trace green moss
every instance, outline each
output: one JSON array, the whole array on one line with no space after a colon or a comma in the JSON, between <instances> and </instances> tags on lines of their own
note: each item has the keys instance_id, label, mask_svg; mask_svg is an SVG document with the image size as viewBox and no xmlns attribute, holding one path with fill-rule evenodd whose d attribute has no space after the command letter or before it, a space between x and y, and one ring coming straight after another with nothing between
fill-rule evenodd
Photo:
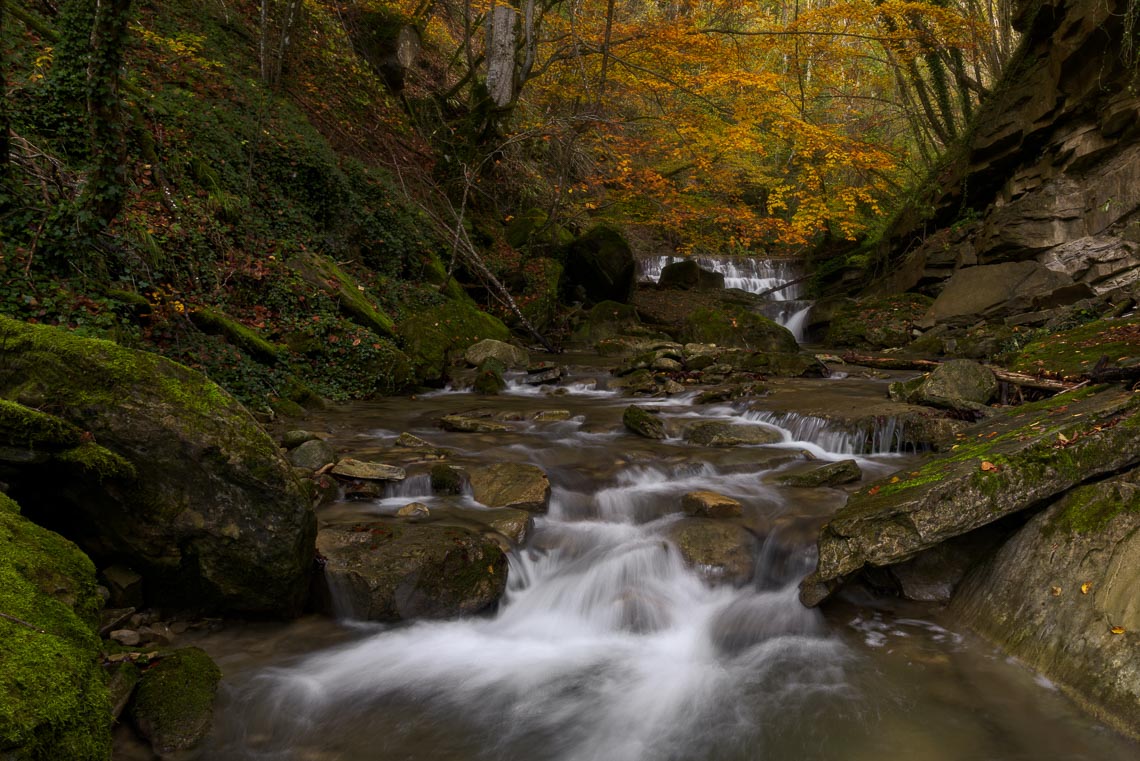
<instances>
[{"instance_id":1,"label":"green moss","mask_svg":"<svg viewBox=\"0 0 1140 761\"><path fill-rule=\"evenodd\" d=\"M222 336L226 341L239 348L262 363L273 365L279 360L280 349L248 327L230 318L221 312L207 307L200 307L189 312L190 320L204 332Z\"/></svg>"},{"instance_id":2,"label":"green moss","mask_svg":"<svg viewBox=\"0 0 1140 761\"><path fill-rule=\"evenodd\" d=\"M84 442L83 444L59 454L55 460L77 466L85 476L94 478L101 483L107 480L116 479L134 481L137 477L137 472L133 464L115 453L93 442Z\"/></svg>"},{"instance_id":3,"label":"green moss","mask_svg":"<svg viewBox=\"0 0 1140 761\"><path fill-rule=\"evenodd\" d=\"M738 307L726 306L720 309L704 308L695 309L686 317L682 333L682 341L747 348L757 351L798 352L798 344L790 332L770 319Z\"/></svg>"},{"instance_id":4,"label":"green moss","mask_svg":"<svg viewBox=\"0 0 1140 761\"><path fill-rule=\"evenodd\" d=\"M4 399L0 399L0 441L8 445L23 447L35 451L51 451L66 447L74 447L80 443L82 432L76 427L61 419Z\"/></svg>"},{"instance_id":5,"label":"green moss","mask_svg":"<svg viewBox=\"0 0 1140 761\"><path fill-rule=\"evenodd\" d=\"M1117 516L1125 513L1140 514L1140 491L1132 484L1115 481L1075 488L1065 496L1063 508L1050 521L1044 530L1046 537L1057 533L1088 533L1102 530Z\"/></svg>"},{"instance_id":6,"label":"green moss","mask_svg":"<svg viewBox=\"0 0 1140 761\"><path fill-rule=\"evenodd\" d=\"M209 656L199 648L191 647L177 650L162 658L157 664L143 673L135 696L132 710L135 720L161 755L193 747L204 738L211 724L214 699L221 676L221 671Z\"/></svg>"},{"instance_id":7,"label":"green moss","mask_svg":"<svg viewBox=\"0 0 1140 761\"><path fill-rule=\"evenodd\" d=\"M462 351L478 341L489 338L505 341L510 338L510 332L500 320L477 309L472 304L452 301L432 308L402 322L399 327L398 332L417 375L428 380L441 378L451 356Z\"/></svg>"},{"instance_id":8,"label":"green moss","mask_svg":"<svg viewBox=\"0 0 1140 761\"><path fill-rule=\"evenodd\" d=\"M99 640L92 629L101 603L96 591L94 568L89 559L67 540L24 519L8 497L0 493L0 610L28 625L0 617L0 747L7 758L22 761L105 760L110 758L110 709L105 680L99 661Z\"/></svg>"},{"instance_id":9,"label":"green moss","mask_svg":"<svg viewBox=\"0 0 1140 761\"><path fill-rule=\"evenodd\" d=\"M863 348L888 348L906 345L911 339L911 330L933 302L929 297L917 294L902 294L883 298L869 299L845 306L837 312L828 329L827 344L834 346L849 346Z\"/></svg>"},{"instance_id":10,"label":"green moss","mask_svg":"<svg viewBox=\"0 0 1140 761\"><path fill-rule=\"evenodd\" d=\"M1016 371L1062 378L1076 378L1089 373L1103 355L1113 362L1136 361L1140 356L1140 317L1118 320L1099 320L1062 332L1043 331L1024 347L1011 362L1011 368Z\"/></svg>"},{"instance_id":11,"label":"green moss","mask_svg":"<svg viewBox=\"0 0 1140 761\"><path fill-rule=\"evenodd\" d=\"M395 326L393 320L378 309L369 301L364 288L332 261L314 254L306 253L298 261L296 265L301 276L313 284L327 291L334 296L342 313L350 319L380 336L391 337L395 336Z\"/></svg>"}]
</instances>

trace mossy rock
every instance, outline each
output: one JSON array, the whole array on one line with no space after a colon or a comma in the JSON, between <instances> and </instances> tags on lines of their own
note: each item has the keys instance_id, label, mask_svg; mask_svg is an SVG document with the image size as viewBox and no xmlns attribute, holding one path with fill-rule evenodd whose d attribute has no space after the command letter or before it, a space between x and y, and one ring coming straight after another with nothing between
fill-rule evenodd
<instances>
[{"instance_id":1,"label":"mossy rock","mask_svg":"<svg viewBox=\"0 0 1140 761\"><path fill-rule=\"evenodd\" d=\"M204 740L212 725L213 705L221 675L220 669L206 653L197 647L176 650L163 656L159 662L142 673L131 709L131 715L141 734L149 740L155 752L162 756L194 748Z\"/></svg>"},{"instance_id":2,"label":"mossy rock","mask_svg":"<svg viewBox=\"0 0 1140 761\"><path fill-rule=\"evenodd\" d=\"M310 252L306 252L298 257L293 263L299 275L306 281L329 294L337 303L340 310L345 317L383 337L395 337L395 325L391 318L375 306L367 296L367 291L333 261Z\"/></svg>"},{"instance_id":3,"label":"mossy rock","mask_svg":"<svg viewBox=\"0 0 1140 761\"><path fill-rule=\"evenodd\" d=\"M434 494L445 495L458 495L463 491L464 478L459 471L444 463L438 463L433 466L430 472L430 478L431 488Z\"/></svg>"},{"instance_id":4,"label":"mossy rock","mask_svg":"<svg viewBox=\"0 0 1140 761\"><path fill-rule=\"evenodd\" d=\"M1017 353L1010 366L1015 371L1058 378L1078 378L1090 372L1102 356L1107 356L1112 362L1123 364L1133 363L1140 359L1140 316L1125 319L1099 320L1068 330L1057 332L1043 331Z\"/></svg>"},{"instance_id":5,"label":"mossy rock","mask_svg":"<svg viewBox=\"0 0 1140 761\"><path fill-rule=\"evenodd\" d=\"M561 282L561 290L564 302L571 303L578 301L597 303L607 301L628 302L635 286L636 264L630 247L624 236L617 228L605 224L597 226L566 246L562 254L564 266Z\"/></svg>"},{"instance_id":6,"label":"mossy rock","mask_svg":"<svg viewBox=\"0 0 1140 761\"><path fill-rule=\"evenodd\" d=\"M681 341L744 348L756 351L798 353L798 343L792 333L768 318L739 307L725 306L720 308L700 308L693 311L686 317L681 334Z\"/></svg>"},{"instance_id":7,"label":"mossy rock","mask_svg":"<svg viewBox=\"0 0 1140 761\"><path fill-rule=\"evenodd\" d=\"M658 440L665 439L667 435L665 429L664 421L658 416L645 408L630 404L623 412L622 421L626 429L642 437Z\"/></svg>"},{"instance_id":8,"label":"mossy rock","mask_svg":"<svg viewBox=\"0 0 1140 761\"><path fill-rule=\"evenodd\" d=\"M427 310L401 322L398 328L398 333L417 377L425 381L437 381L443 377L446 369L452 358L459 356L470 346L481 340L490 338L506 342L510 337L510 332L502 322L493 316L479 310L469 303L451 301Z\"/></svg>"},{"instance_id":9,"label":"mossy rock","mask_svg":"<svg viewBox=\"0 0 1140 761\"><path fill-rule=\"evenodd\" d=\"M505 239L512 248L535 247L551 249L567 245L573 241L573 235L561 225L550 223L549 216L544 210L532 207L517 214L509 223L505 231Z\"/></svg>"},{"instance_id":10,"label":"mossy rock","mask_svg":"<svg viewBox=\"0 0 1140 761\"><path fill-rule=\"evenodd\" d=\"M834 315L829 326L826 339L827 345L870 349L893 348L907 345L912 339L911 331L926 313L933 301L929 297L918 294L903 294L893 296L864 300L842 306Z\"/></svg>"},{"instance_id":11,"label":"mossy rock","mask_svg":"<svg viewBox=\"0 0 1140 761\"><path fill-rule=\"evenodd\" d=\"M207 307L199 307L188 311L191 322L205 333L222 336L226 341L240 349L259 362L272 366L276 364L280 357L280 349L252 329L229 317L220 311Z\"/></svg>"},{"instance_id":12,"label":"mossy rock","mask_svg":"<svg viewBox=\"0 0 1140 761\"><path fill-rule=\"evenodd\" d=\"M17 761L64 759L79 761L107 761L111 752L111 708L105 679L100 663L100 641L94 629L101 604L92 563L72 542L21 517L17 504L0 492L0 610L24 623L0 617L0 757Z\"/></svg>"},{"instance_id":13,"label":"mossy rock","mask_svg":"<svg viewBox=\"0 0 1140 761\"><path fill-rule=\"evenodd\" d=\"M846 459L838 461L815 466L805 470L784 474L778 477L778 482L787 486L807 488L820 487L833 487L854 482L862 479L862 472L855 460L851 459Z\"/></svg>"},{"instance_id":14,"label":"mossy rock","mask_svg":"<svg viewBox=\"0 0 1140 761\"><path fill-rule=\"evenodd\" d=\"M236 400L201 374L153 354L129 350L107 341L83 338L64 330L0 318L0 398L40 410L67 422L89 439L62 457L5 471L12 495L22 503L28 515L74 540L100 562L127 561L146 578L148 595L177 601L181 605L266 613L290 613L301 607L314 552L315 518L303 490L271 438Z\"/></svg>"},{"instance_id":15,"label":"mossy rock","mask_svg":"<svg viewBox=\"0 0 1140 761\"><path fill-rule=\"evenodd\" d=\"M497 395L508 387L503 375L505 368L502 362L493 357L488 357L482 362L477 370L473 386L474 393L484 395Z\"/></svg>"}]
</instances>

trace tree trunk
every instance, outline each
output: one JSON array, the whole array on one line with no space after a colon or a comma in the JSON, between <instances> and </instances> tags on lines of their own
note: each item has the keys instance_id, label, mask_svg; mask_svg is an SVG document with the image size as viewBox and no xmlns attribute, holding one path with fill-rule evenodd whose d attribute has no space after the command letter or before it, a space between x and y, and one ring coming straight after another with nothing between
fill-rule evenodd
<instances>
[{"instance_id":1,"label":"tree trunk","mask_svg":"<svg viewBox=\"0 0 1140 761\"><path fill-rule=\"evenodd\" d=\"M494 5L489 13L487 49L487 68L486 85L488 93L495 106L501 109L509 108L513 104L515 97L515 63L517 10L507 5Z\"/></svg>"},{"instance_id":2,"label":"tree trunk","mask_svg":"<svg viewBox=\"0 0 1140 761\"><path fill-rule=\"evenodd\" d=\"M10 156L9 132L10 126L8 97L1 97L0 102L0 183L7 178ZM4 49L0 46L0 93L7 93L7 72L6 57L4 53ZM0 0L0 39L5 39L5 25L7 0Z\"/></svg>"},{"instance_id":3,"label":"tree trunk","mask_svg":"<svg viewBox=\"0 0 1140 761\"><path fill-rule=\"evenodd\" d=\"M100 225L105 226L116 216L122 205L126 187L127 159L125 131L120 105L119 84L131 0L97 0L90 38L90 55L86 71L88 124L92 166L82 197L83 206L90 210Z\"/></svg>"}]
</instances>

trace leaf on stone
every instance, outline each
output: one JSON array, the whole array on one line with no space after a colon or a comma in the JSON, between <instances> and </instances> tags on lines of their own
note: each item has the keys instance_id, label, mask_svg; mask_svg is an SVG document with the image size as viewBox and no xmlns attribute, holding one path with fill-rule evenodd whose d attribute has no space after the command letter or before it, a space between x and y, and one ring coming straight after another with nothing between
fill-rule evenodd
<instances>
[{"instance_id":1,"label":"leaf on stone","mask_svg":"<svg viewBox=\"0 0 1140 761\"><path fill-rule=\"evenodd\" d=\"M983 461L980 466L982 471L989 472L999 472L1001 467L989 461Z\"/></svg>"},{"instance_id":2,"label":"leaf on stone","mask_svg":"<svg viewBox=\"0 0 1140 761\"><path fill-rule=\"evenodd\" d=\"M876 486L869 489L868 492L869 495L872 496L876 495L880 490L880 486Z\"/></svg>"},{"instance_id":3,"label":"leaf on stone","mask_svg":"<svg viewBox=\"0 0 1140 761\"><path fill-rule=\"evenodd\" d=\"M1086 582L1081 585L1080 590L1082 594L1088 594L1092 587L1092 582Z\"/></svg>"},{"instance_id":4,"label":"leaf on stone","mask_svg":"<svg viewBox=\"0 0 1140 761\"><path fill-rule=\"evenodd\" d=\"M1056 597L1060 596L1062 592L1062 588L1058 586L1052 586L1050 589L1052 596Z\"/></svg>"},{"instance_id":5,"label":"leaf on stone","mask_svg":"<svg viewBox=\"0 0 1140 761\"><path fill-rule=\"evenodd\" d=\"M1060 431L1058 434L1058 441L1061 445L1065 445L1069 444L1071 440L1062 433Z\"/></svg>"},{"instance_id":6,"label":"leaf on stone","mask_svg":"<svg viewBox=\"0 0 1140 761\"><path fill-rule=\"evenodd\" d=\"M1111 633L1115 635L1121 635L1125 633L1124 627L1120 626L1113 626L1110 630Z\"/></svg>"},{"instance_id":7,"label":"leaf on stone","mask_svg":"<svg viewBox=\"0 0 1140 761\"><path fill-rule=\"evenodd\" d=\"M898 483L901 479L897 476L895 476L890 479L890 483L895 484L893 483Z\"/></svg>"}]
</instances>

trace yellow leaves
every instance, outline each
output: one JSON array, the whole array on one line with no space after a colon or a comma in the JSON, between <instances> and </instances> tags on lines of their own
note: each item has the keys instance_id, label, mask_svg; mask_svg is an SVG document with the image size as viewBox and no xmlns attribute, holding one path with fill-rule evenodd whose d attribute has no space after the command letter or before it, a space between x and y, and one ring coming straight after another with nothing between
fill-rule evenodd
<instances>
[{"instance_id":1,"label":"yellow leaves","mask_svg":"<svg viewBox=\"0 0 1140 761\"><path fill-rule=\"evenodd\" d=\"M1123 635L1126 631L1124 627L1117 625L1110 627L1110 633L1114 635Z\"/></svg>"},{"instance_id":2,"label":"yellow leaves","mask_svg":"<svg viewBox=\"0 0 1140 761\"><path fill-rule=\"evenodd\" d=\"M983 472L1001 472L1001 467L993 462L987 461L982 461L980 467Z\"/></svg>"},{"instance_id":3,"label":"yellow leaves","mask_svg":"<svg viewBox=\"0 0 1140 761\"><path fill-rule=\"evenodd\" d=\"M1059 586L1051 586L1050 591L1051 595L1055 597L1059 597L1062 593L1062 588Z\"/></svg>"},{"instance_id":4,"label":"yellow leaves","mask_svg":"<svg viewBox=\"0 0 1140 761\"><path fill-rule=\"evenodd\" d=\"M1080 587L1080 591L1082 595L1087 595L1090 591L1092 587L1092 582L1083 582Z\"/></svg>"}]
</instances>

